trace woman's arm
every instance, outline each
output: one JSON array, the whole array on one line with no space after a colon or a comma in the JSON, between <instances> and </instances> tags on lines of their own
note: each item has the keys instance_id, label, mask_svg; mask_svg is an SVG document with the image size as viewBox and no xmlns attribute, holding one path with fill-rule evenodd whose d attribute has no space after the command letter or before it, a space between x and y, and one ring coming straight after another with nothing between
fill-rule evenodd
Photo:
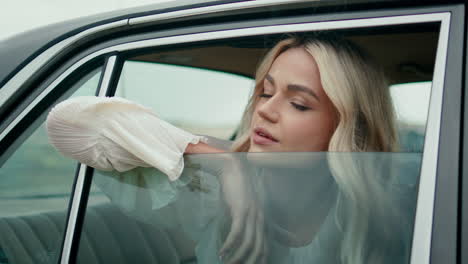
<instances>
[{"instance_id":1,"label":"woman's arm","mask_svg":"<svg viewBox=\"0 0 468 264\"><path fill-rule=\"evenodd\" d=\"M184 166L183 155L189 144L194 145L188 149L193 153L211 153L221 151L204 144L199 144L204 138L190 133L176 127L161 119L150 109L138 104L122 98L94 97L89 96L70 99L60 103L52 109L47 118L47 129L50 143L65 156L75 159L87 165L100 170L125 172L136 167L155 167L165 174L172 180L176 180L182 173Z\"/></svg>"}]
</instances>

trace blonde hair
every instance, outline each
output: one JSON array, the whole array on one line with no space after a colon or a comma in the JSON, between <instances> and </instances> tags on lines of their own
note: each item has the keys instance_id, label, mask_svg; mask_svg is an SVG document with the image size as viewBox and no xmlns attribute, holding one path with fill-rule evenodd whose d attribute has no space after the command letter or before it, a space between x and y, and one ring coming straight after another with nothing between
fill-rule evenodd
<instances>
[{"instance_id":1,"label":"blonde hair","mask_svg":"<svg viewBox=\"0 0 468 264\"><path fill-rule=\"evenodd\" d=\"M333 176L341 192L338 198L337 223L343 233L343 239L340 245L340 258L343 263L385 263L385 256L401 253L397 231L399 214L384 183L392 181L389 177L385 179L377 177L375 167L360 161L356 156L336 154L331 152L389 152L398 150L398 142L395 124L395 116L386 79L382 70L358 47L352 43L340 38L315 36L307 38L288 38L277 43L267 54L257 69L255 89L246 109L238 138L233 145L233 151L248 151L250 146L249 133L251 119L263 88L264 80L276 58L282 53L291 48L303 48L314 58L319 70L323 90L335 107L338 121L328 147L328 162ZM377 238L386 241L384 245L372 245L380 243L370 242ZM346 221L338 214L346 212ZM382 226L384 222L391 224ZM379 234L370 234L378 231Z\"/></svg>"},{"instance_id":2,"label":"blonde hair","mask_svg":"<svg viewBox=\"0 0 468 264\"><path fill-rule=\"evenodd\" d=\"M301 47L305 49L315 60L319 69L322 86L325 93L334 105L338 115L338 124L329 144L328 151L396 151L398 147L394 113L385 76L378 66L360 49L348 41L336 38L311 38L305 39L289 38L281 41L269 51L257 69L255 81L255 88L247 106L239 133L239 138L233 143L233 150L242 152L248 150L250 146L248 131L250 126L252 116L259 98L259 94L262 93L264 80L276 58L287 49Z\"/></svg>"}]
</instances>

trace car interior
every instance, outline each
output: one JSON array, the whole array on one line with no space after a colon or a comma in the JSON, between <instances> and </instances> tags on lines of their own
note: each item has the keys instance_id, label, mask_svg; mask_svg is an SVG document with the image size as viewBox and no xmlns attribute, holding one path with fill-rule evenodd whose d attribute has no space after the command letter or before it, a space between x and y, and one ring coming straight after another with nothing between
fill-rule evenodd
<instances>
[{"instance_id":1,"label":"car interior","mask_svg":"<svg viewBox=\"0 0 468 264\"><path fill-rule=\"evenodd\" d=\"M424 24L422 25L382 27L369 29L361 29L333 31L333 33L350 40L362 48L373 57L375 61L382 65L391 84L427 81L431 81L434 64L439 32L439 24ZM199 44L199 47L192 45L188 49L182 45L178 48L171 47L159 49L155 52L139 51L145 54L133 56L130 60L145 62L151 62L192 67L222 71L254 78L255 72L258 62L271 47L279 40L287 38L289 34L262 36L225 40L211 43ZM296 33L295 35L302 36L311 33Z\"/></svg>"}]
</instances>

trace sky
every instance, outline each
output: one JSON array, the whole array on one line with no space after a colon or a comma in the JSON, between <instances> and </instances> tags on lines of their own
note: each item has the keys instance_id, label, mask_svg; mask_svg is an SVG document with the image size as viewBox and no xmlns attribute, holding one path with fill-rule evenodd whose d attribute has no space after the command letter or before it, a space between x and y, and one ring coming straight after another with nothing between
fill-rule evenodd
<instances>
[{"instance_id":1,"label":"sky","mask_svg":"<svg viewBox=\"0 0 468 264\"><path fill-rule=\"evenodd\" d=\"M108 11L154 3L166 2L176 0L85 0L77 0L73 1L67 0L2 0L2 5L0 9L0 23L1 27L0 34L0 40L7 38L15 34L26 31L33 28L82 16L85 16Z\"/></svg>"}]
</instances>

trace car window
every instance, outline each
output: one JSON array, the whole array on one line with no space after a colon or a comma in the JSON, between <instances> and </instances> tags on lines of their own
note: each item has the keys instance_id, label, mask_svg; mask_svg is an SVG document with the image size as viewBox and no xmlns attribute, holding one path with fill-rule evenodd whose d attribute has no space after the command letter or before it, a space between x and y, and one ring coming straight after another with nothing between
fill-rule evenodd
<instances>
[{"instance_id":1,"label":"car window","mask_svg":"<svg viewBox=\"0 0 468 264\"><path fill-rule=\"evenodd\" d=\"M75 172L77 165L75 161L65 158L49 144L44 123L47 111L36 121L36 126L32 128L29 136L19 145L5 162L0 169L0 255L1 263L56 263L61 249L68 206L73 185ZM102 69L98 68L81 77L79 81L70 87L68 94L72 93L72 97L83 95L94 95L98 85Z\"/></svg>"},{"instance_id":2,"label":"car window","mask_svg":"<svg viewBox=\"0 0 468 264\"><path fill-rule=\"evenodd\" d=\"M179 127L196 134L207 135L228 140L234 133L240 121L249 95L254 85L253 80L243 76L205 69L155 63L132 61L126 61L124 65L117 89L116 95L141 103L152 108L162 118ZM214 114L212 109L222 109L222 114Z\"/></svg>"},{"instance_id":3,"label":"car window","mask_svg":"<svg viewBox=\"0 0 468 264\"><path fill-rule=\"evenodd\" d=\"M396 113L398 122L398 127L401 151L410 152L423 152L424 136L428 114L430 95L432 82L417 82L412 83L397 84L389 87Z\"/></svg>"},{"instance_id":4,"label":"car window","mask_svg":"<svg viewBox=\"0 0 468 264\"><path fill-rule=\"evenodd\" d=\"M388 77L385 91L391 97L399 145L390 151L380 152L368 147L367 151L313 152L285 152L205 154L185 155L185 170L177 181L171 181L161 172L153 168L136 168L126 172L95 172L77 259L79 263L87 263L95 259L125 263L223 263L242 251L245 255L241 262L250 260L254 263L265 256L266 263L365 263L369 258L379 263L408 263L410 259L421 167L425 149L433 147L424 145L430 119L428 114L431 100L439 32L438 22L410 27L375 27L306 32L288 32L303 36L329 34L351 41L371 56ZM241 119L253 89L257 66L267 51L286 35L282 33L239 37L208 42L185 43L160 47L149 44L141 50L133 50L122 57L125 61L115 94L152 108L158 116L174 125L194 133L214 137L217 145L228 149L241 131ZM239 223L231 207L238 202L246 206L244 218ZM220 253L224 243L232 237L233 231L236 236L229 248ZM106 241L106 246L92 244L95 240ZM256 96L271 98L271 94L264 92ZM356 134L356 142L366 135ZM382 111L377 107L368 111ZM425 46L420 48L423 39Z\"/></svg>"}]
</instances>

